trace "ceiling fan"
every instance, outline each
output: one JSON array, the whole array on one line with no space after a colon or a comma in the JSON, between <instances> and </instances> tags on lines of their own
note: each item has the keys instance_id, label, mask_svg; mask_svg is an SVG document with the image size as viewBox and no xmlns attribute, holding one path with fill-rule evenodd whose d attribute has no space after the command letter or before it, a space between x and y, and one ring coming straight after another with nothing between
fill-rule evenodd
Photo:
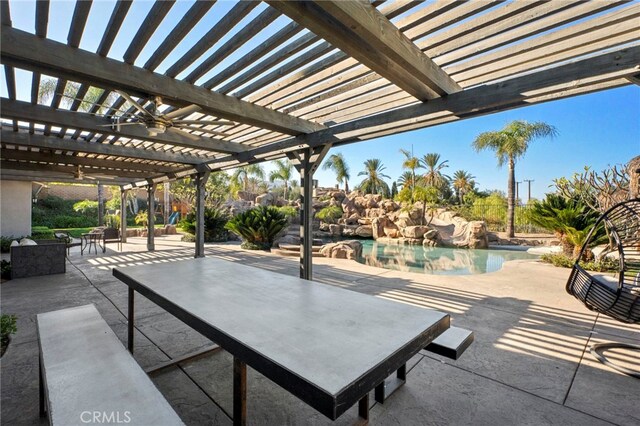
<instances>
[{"instance_id":1,"label":"ceiling fan","mask_svg":"<svg viewBox=\"0 0 640 426\"><path fill-rule=\"evenodd\" d=\"M126 126L134 124L145 126L150 136L154 136L167 132L179 132L183 135L199 138L198 136L181 130L194 130L216 135L225 136L230 136L226 133L192 126L231 126L237 124L232 121L220 120L184 120L179 118L187 116L202 109L201 107L195 104L180 108L164 114L159 111L158 107L162 102L162 98L155 96L149 99L150 106L146 109L126 93L119 90L115 91L141 113L139 114L132 114L125 118L132 121L121 121L124 116L116 116L112 117L115 123L111 124L102 125L102 127L110 126L119 130L121 126Z\"/></svg>"},{"instance_id":2,"label":"ceiling fan","mask_svg":"<svg viewBox=\"0 0 640 426\"><path fill-rule=\"evenodd\" d=\"M75 171L74 172L74 179L80 181L84 180L86 178L91 180L114 179L114 177L112 176L97 174L89 174L84 171L81 166L77 166Z\"/></svg>"}]
</instances>

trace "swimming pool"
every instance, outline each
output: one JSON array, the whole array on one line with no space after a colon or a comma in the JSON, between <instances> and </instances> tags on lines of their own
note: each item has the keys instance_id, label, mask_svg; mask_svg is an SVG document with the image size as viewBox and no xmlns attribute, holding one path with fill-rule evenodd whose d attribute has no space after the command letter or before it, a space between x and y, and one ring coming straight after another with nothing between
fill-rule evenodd
<instances>
[{"instance_id":1,"label":"swimming pool","mask_svg":"<svg viewBox=\"0 0 640 426\"><path fill-rule=\"evenodd\" d=\"M540 256L530 254L525 251L519 250L489 249L461 249L400 245L388 245L369 240L363 240L363 255L356 261L367 265L394 270L441 275L459 275L480 274L500 270L505 261L520 259L536 259Z\"/></svg>"}]
</instances>

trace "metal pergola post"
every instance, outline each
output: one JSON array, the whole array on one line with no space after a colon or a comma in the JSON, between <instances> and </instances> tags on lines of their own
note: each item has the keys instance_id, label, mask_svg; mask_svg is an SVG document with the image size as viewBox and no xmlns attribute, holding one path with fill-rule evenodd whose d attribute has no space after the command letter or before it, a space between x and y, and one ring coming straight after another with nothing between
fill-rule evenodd
<instances>
[{"instance_id":1,"label":"metal pergola post","mask_svg":"<svg viewBox=\"0 0 640 426\"><path fill-rule=\"evenodd\" d=\"M302 196L300 212L300 277L307 280L312 280L312 255L313 231L312 227L313 221L313 175L332 145L324 145L324 146L313 148L307 148L296 152L292 152L287 154L294 166L300 174L301 180Z\"/></svg>"},{"instance_id":2,"label":"metal pergola post","mask_svg":"<svg viewBox=\"0 0 640 426\"><path fill-rule=\"evenodd\" d=\"M205 227L204 223L205 213L205 201L206 189L205 187L211 172L205 171L203 172L199 172L195 175L196 195L196 240L194 257L197 258L205 257L204 248L204 235Z\"/></svg>"},{"instance_id":3,"label":"metal pergola post","mask_svg":"<svg viewBox=\"0 0 640 426\"><path fill-rule=\"evenodd\" d=\"M147 251L155 251L154 235L155 237L155 197L154 199L156 184L151 184L147 187L148 195L148 219L147 242Z\"/></svg>"},{"instance_id":4,"label":"metal pergola post","mask_svg":"<svg viewBox=\"0 0 640 426\"><path fill-rule=\"evenodd\" d=\"M127 190L121 189L120 196L120 225L121 239L122 243L127 243L127 238L126 234L127 232Z\"/></svg>"}]
</instances>

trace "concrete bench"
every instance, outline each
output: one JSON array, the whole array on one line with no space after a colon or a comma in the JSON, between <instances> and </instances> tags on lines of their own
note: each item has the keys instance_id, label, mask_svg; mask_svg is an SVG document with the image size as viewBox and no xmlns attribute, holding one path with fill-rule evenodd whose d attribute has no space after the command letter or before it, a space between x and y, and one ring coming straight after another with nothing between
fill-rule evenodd
<instances>
[{"instance_id":1,"label":"concrete bench","mask_svg":"<svg viewBox=\"0 0 640 426\"><path fill-rule=\"evenodd\" d=\"M472 331L457 327L452 326L444 332L430 343L425 349L426 350L446 357L455 360L457 360L471 344L474 339L474 335Z\"/></svg>"},{"instance_id":2,"label":"concrete bench","mask_svg":"<svg viewBox=\"0 0 640 426\"><path fill-rule=\"evenodd\" d=\"M40 368L40 416L47 414L51 425L81 425L89 423L125 423L129 425L183 425L182 421L100 315L92 304L37 315Z\"/></svg>"}]
</instances>

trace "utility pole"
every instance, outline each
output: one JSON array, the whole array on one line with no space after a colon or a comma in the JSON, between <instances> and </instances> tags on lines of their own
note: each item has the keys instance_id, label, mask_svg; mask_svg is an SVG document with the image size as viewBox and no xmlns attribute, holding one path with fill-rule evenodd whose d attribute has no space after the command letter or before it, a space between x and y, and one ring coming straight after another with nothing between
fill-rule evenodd
<instances>
[{"instance_id":1,"label":"utility pole","mask_svg":"<svg viewBox=\"0 0 640 426\"><path fill-rule=\"evenodd\" d=\"M531 182L535 181L534 180L526 179L523 180L528 183L528 203L531 199Z\"/></svg>"},{"instance_id":2,"label":"utility pole","mask_svg":"<svg viewBox=\"0 0 640 426\"><path fill-rule=\"evenodd\" d=\"M518 205L519 195L519 184L523 182L520 181L516 181L516 192L515 201L516 205Z\"/></svg>"}]
</instances>

